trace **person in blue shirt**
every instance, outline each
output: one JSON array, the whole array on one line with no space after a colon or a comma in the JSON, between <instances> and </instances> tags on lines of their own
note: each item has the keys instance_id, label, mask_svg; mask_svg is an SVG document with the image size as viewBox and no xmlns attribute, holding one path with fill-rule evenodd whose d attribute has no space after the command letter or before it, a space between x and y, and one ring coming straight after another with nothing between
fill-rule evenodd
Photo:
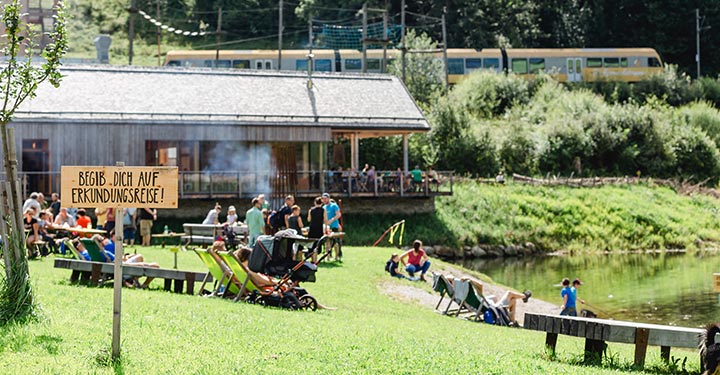
<instances>
[{"instance_id":1,"label":"person in blue shirt","mask_svg":"<svg viewBox=\"0 0 720 375\"><path fill-rule=\"evenodd\" d=\"M321 198L326 212L329 229L334 232L338 232L342 231L339 220L342 216L341 212L339 207L335 201L331 199L329 193L323 193ZM341 248L342 244L342 238L333 239L337 244L335 258L336 261L340 261L342 257L342 252Z\"/></svg>"},{"instance_id":2,"label":"person in blue shirt","mask_svg":"<svg viewBox=\"0 0 720 375\"><path fill-rule=\"evenodd\" d=\"M572 283L571 291L572 290L573 291L576 301L582 303L580 304L585 304L584 300L578 297L578 287L583 284L579 278L575 278Z\"/></svg>"},{"instance_id":3,"label":"person in blue shirt","mask_svg":"<svg viewBox=\"0 0 720 375\"><path fill-rule=\"evenodd\" d=\"M560 315L577 316L576 305L576 289L570 287L570 281L567 277L562 280L562 285L561 296L563 299L563 303L561 307L561 311Z\"/></svg>"}]
</instances>

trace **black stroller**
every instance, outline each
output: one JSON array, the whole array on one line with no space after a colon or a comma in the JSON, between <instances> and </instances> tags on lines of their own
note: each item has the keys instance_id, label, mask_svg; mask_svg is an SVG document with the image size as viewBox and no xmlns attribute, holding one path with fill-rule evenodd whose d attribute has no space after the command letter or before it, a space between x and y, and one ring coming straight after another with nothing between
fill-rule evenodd
<instances>
[{"instance_id":1,"label":"black stroller","mask_svg":"<svg viewBox=\"0 0 720 375\"><path fill-rule=\"evenodd\" d=\"M277 233L273 236L262 236L258 238L248 261L248 268L252 271L280 279L274 287L274 293L262 293L255 291L248 298L248 302L291 309L291 310L304 309L316 310L318 306L317 300L303 288L299 286L299 282L316 282L315 274L317 270L317 265L328 253L320 257L316 263L307 263L315 249L321 249L326 237L324 236L316 241L297 235L294 230L285 230ZM307 251L307 255L303 261L294 260L294 248L299 248L299 242L314 242Z\"/></svg>"}]
</instances>

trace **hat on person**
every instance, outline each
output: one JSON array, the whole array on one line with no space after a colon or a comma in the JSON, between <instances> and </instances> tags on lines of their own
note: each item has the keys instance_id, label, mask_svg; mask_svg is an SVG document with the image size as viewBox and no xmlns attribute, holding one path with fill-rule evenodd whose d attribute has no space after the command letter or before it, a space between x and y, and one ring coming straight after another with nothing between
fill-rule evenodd
<instances>
[{"instance_id":1,"label":"hat on person","mask_svg":"<svg viewBox=\"0 0 720 375\"><path fill-rule=\"evenodd\" d=\"M329 193L323 193L322 196L322 198L330 198L330 197Z\"/></svg>"},{"instance_id":2,"label":"hat on person","mask_svg":"<svg viewBox=\"0 0 720 375\"><path fill-rule=\"evenodd\" d=\"M235 207L231 205L231 206L228 207L228 211L236 211Z\"/></svg>"},{"instance_id":3,"label":"hat on person","mask_svg":"<svg viewBox=\"0 0 720 375\"><path fill-rule=\"evenodd\" d=\"M36 199L38 198L38 194L36 192L32 192L34 193L31 193L30 198L32 199Z\"/></svg>"},{"instance_id":4,"label":"hat on person","mask_svg":"<svg viewBox=\"0 0 720 375\"><path fill-rule=\"evenodd\" d=\"M573 281L573 285L574 284L582 285L583 284L582 282L579 278L575 278Z\"/></svg>"}]
</instances>

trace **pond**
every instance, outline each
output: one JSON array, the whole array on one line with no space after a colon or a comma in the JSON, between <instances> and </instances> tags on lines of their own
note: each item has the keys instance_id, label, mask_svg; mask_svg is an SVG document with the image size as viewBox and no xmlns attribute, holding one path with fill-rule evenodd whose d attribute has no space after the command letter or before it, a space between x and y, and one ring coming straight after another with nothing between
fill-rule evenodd
<instances>
[{"instance_id":1,"label":"pond","mask_svg":"<svg viewBox=\"0 0 720 375\"><path fill-rule=\"evenodd\" d=\"M692 327L699 327L711 322L720 321L720 306L717 294L713 293L712 274L720 271L720 255L700 255L677 253L659 254L637 254L566 256L551 256L535 258L518 258L457 261L465 267L476 270L490 276L495 282L510 286L519 290L530 289L535 297L560 305L561 278L580 278L584 284L579 288L578 296L587 301L587 305L578 304L578 313L583 308L593 311L601 318L611 318L621 320Z\"/></svg>"}]
</instances>

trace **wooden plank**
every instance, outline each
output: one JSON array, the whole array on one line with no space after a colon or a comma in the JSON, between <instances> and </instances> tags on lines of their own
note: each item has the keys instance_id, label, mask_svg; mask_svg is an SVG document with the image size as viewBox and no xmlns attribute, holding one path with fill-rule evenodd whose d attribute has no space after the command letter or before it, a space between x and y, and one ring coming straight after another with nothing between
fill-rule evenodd
<instances>
[{"instance_id":1,"label":"wooden plank","mask_svg":"<svg viewBox=\"0 0 720 375\"><path fill-rule=\"evenodd\" d=\"M115 207L119 205L127 205L140 208L177 208L178 202L178 167L130 167L76 166L61 166L61 193L64 207Z\"/></svg>"},{"instance_id":2,"label":"wooden plank","mask_svg":"<svg viewBox=\"0 0 720 375\"><path fill-rule=\"evenodd\" d=\"M195 281L203 281L207 273L185 271L169 269L134 266L131 264L126 264L123 268L123 275L127 276L148 277L177 280L186 280L186 273L192 274ZM55 259L54 264L54 268L62 268L81 271L92 271L93 267L99 267L100 273L113 273L113 263L107 263L84 261L68 259ZM210 275L208 281L213 281Z\"/></svg>"},{"instance_id":3,"label":"wooden plank","mask_svg":"<svg viewBox=\"0 0 720 375\"><path fill-rule=\"evenodd\" d=\"M605 342L600 340L596 340L588 338L585 343L585 348L584 359L586 363L594 363L598 364L602 363L602 358L605 346Z\"/></svg>"},{"instance_id":4,"label":"wooden plank","mask_svg":"<svg viewBox=\"0 0 720 375\"><path fill-rule=\"evenodd\" d=\"M578 327L577 336L580 337L585 337L586 335L586 330L587 322L585 321L578 321Z\"/></svg>"},{"instance_id":5,"label":"wooden plank","mask_svg":"<svg viewBox=\"0 0 720 375\"><path fill-rule=\"evenodd\" d=\"M643 369L647 350L649 334L649 329L645 328L637 328L635 335L635 347L634 364L639 367Z\"/></svg>"},{"instance_id":6,"label":"wooden plank","mask_svg":"<svg viewBox=\"0 0 720 375\"><path fill-rule=\"evenodd\" d=\"M572 320L574 321L571 321L570 330L568 334L572 336L577 336L580 322L576 321Z\"/></svg>"}]
</instances>

